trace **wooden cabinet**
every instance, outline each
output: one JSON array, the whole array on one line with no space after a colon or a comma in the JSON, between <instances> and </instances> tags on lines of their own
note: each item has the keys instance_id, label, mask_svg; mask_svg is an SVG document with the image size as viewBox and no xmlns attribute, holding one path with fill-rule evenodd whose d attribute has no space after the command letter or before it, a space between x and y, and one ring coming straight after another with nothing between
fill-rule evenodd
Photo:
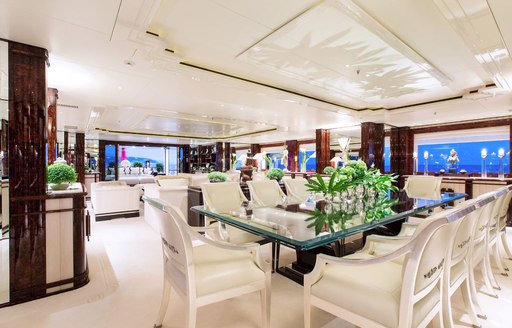
<instances>
[{"instance_id":1,"label":"wooden cabinet","mask_svg":"<svg viewBox=\"0 0 512 328\"><path fill-rule=\"evenodd\" d=\"M215 145L203 145L199 146L190 148L189 159L189 172L192 173L201 172L205 173L206 172L217 171L217 167L216 162L217 158L216 147Z\"/></svg>"}]
</instances>

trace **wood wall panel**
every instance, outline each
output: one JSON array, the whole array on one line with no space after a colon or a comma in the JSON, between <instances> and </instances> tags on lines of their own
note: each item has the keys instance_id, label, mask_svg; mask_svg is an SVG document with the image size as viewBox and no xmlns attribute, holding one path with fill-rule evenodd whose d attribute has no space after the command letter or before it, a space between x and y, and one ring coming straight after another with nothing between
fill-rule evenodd
<instances>
[{"instance_id":1,"label":"wood wall panel","mask_svg":"<svg viewBox=\"0 0 512 328\"><path fill-rule=\"evenodd\" d=\"M74 148L75 152L75 167L77 174L77 181L85 185L85 133L75 133L75 141L76 143Z\"/></svg>"},{"instance_id":2,"label":"wood wall panel","mask_svg":"<svg viewBox=\"0 0 512 328\"><path fill-rule=\"evenodd\" d=\"M49 103L47 116L48 126L48 164L53 164L56 159L57 141L57 110L58 90L54 88L48 88L48 103Z\"/></svg>"},{"instance_id":3,"label":"wood wall panel","mask_svg":"<svg viewBox=\"0 0 512 328\"><path fill-rule=\"evenodd\" d=\"M390 160L391 168L391 173L396 173L400 175L398 182L398 187L403 189L404 183L403 175L408 175L413 174L413 160L414 142L414 138L409 127L400 127L398 128L392 128L390 132L390 142L391 162Z\"/></svg>"},{"instance_id":4,"label":"wood wall panel","mask_svg":"<svg viewBox=\"0 0 512 328\"><path fill-rule=\"evenodd\" d=\"M13 303L21 302L43 296L46 291L46 267L45 200L40 198L46 194L46 144L47 128L46 113L47 109L46 86L46 65L48 57L47 50L14 42L9 42L9 135L8 146L9 150L10 208L10 298Z\"/></svg>"}]
</instances>

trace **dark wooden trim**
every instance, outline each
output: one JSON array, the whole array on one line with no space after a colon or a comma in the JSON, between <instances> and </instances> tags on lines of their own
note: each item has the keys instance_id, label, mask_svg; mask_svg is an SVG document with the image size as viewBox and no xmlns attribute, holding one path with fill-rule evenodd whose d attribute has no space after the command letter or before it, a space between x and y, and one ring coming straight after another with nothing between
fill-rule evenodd
<instances>
[{"instance_id":1,"label":"dark wooden trim","mask_svg":"<svg viewBox=\"0 0 512 328\"><path fill-rule=\"evenodd\" d=\"M306 139L304 140L298 140L297 142L300 149L300 145L307 144L316 144L316 139Z\"/></svg>"},{"instance_id":2,"label":"dark wooden trim","mask_svg":"<svg viewBox=\"0 0 512 328\"><path fill-rule=\"evenodd\" d=\"M281 142L276 142L278 143L261 144L260 143L261 149L267 148L280 147L284 147L285 143Z\"/></svg>"},{"instance_id":3,"label":"dark wooden trim","mask_svg":"<svg viewBox=\"0 0 512 328\"><path fill-rule=\"evenodd\" d=\"M297 140L288 140L286 141L286 145L288 152L288 160L287 169L290 171L297 171L299 170L298 165L298 159L299 145Z\"/></svg>"},{"instance_id":4,"label":"dark wooden trim","mask_svg":"<svg viewBox=\"0 0 512 328\"><path fill-rule=\"evenodd\" d=\"M137 211L118 212L110 214L97 214L95 215L96 221L101 221L114 219L121 218L125 218L136 217L140 216L139 211L140 210L135 210Z\"/></svg>"},{"instance_id":5,"label":"dark wooden trim","mask_svg":"<svg viewBox=\"0 0 512 328\"><path fill-rule=\"evenodd\" d=\"M463 122L452 124L437 125L433 126L428 126L412 127L411 129L414 134L431 133L451 131L462 130L467 130L472 129L492 127L503 126L512 124L512 118L504 118L506 119L501 119L481 121L475 121Z\"/></svg>"},{"instance_id":6,"label":"dark wooden trim","mask_svg":"<svg viewBox=\"0 0 512 328\"><path fill-rule=\"evenodd\" d=\"M384 161L383 157L384 151L384 124L380 123L365 122L361 124L361 142L360 157L369 167L373 165L377 168L382 172L384 171Z\"/></svg>"}]
</instances>

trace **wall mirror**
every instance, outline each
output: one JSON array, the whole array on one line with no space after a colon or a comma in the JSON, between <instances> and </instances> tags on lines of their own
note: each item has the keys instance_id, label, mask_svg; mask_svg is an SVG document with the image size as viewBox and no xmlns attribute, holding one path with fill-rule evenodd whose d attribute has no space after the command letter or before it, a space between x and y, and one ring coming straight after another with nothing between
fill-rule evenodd
<instances>
[{"instance_id":1,"label":"wall mirror","mask_svg":"<svg viewBox=\"0 0 512 328\"><path fill-rule=\"evenodd\" d=\"M1 178L0 185L1 190L0 195L0 304L9 303L9 277L10 273L9 266L9 187L7 151L8 147L7 143L8 111L8 99L9 95L8 88L8 43L0 40L0 117L1 121L0 128L0 174Z\"/></svg>"}]
</instances>

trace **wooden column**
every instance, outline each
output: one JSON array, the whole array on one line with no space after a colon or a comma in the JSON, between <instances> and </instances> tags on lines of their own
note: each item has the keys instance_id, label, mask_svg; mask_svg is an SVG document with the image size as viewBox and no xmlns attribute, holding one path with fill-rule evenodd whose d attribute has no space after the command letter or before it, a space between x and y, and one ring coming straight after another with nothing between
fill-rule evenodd
<instances>
[{"instance_id":1,"label":"wooden column","mask_svg":"<svg viewBox=\"0 0 512 328\"><path fill-rule=\"evenodd\" d=\"M46 226L45 213L46 177L46 146L47 126L46 113L47 109L46 84L46 66L49 55L45 49L26 45L14 42L9 42L9 136L8 145L9 151L10 235L10 299L13 304L37 298L46 295Z\"/></svg>"},{"instance_id":2,"label":"wooden column","mask_svg":"<svg viewBox=\"0 0 512 328\"><path fill-rule=\"evenodd\" d=\"M218 142L216 144L216 149L217 153L216 158L216 162L217 170L221 172L224 172L230 169L230 143Z\"/></svg>"},{"instance_id":3,"label":"wooden column","mask_svg":"<svg viewBox=\"0 0 512 328\"><path fill-rule=\"evenodd\" d=\"M223 171L227 171L231 169L231 159L230 144L229 142L225 142L224 145L224 158L223 156L224 162L224 166Z\"/></svg>"},{"instance_id":4,"label":"wooden column","mask_svg":"<svg viewBox=\"0 0 512 328\"><path fill-rule=\"evenodd\" d=\"M65 160L69 163L70 158L69 157L69 135L68 131L64 131L64 138L63 145L62 155Z\"/></svg>"},{"instance_id":5,"label":"wooden column","mask_svg":"<svg viewBox=\"0 0 512 328\"><path fill-rule=\"evenodd\" d=\"M361 124L361 142L360 157L370 168L373 164L377 168L382 172L384 172L384 160L383 156L384 152L384 141L385 135L384 128L384 124L380 123L365 122Z\"/></svg>"},{"instance_id":6,"label":"wooden column","mask_svg":"<svg viewBox=\"0 0 512 328\"><path fill-rule=\"evenodd\" d=\"M404 175L408 175L413 174L413 160L414 142L414 138L410 128L408 127L391 128L390 140L391 162L391 173L395 173L400 175L398 182L399 189L404 187Z\"/></svg>"},{"instance_id":7,"label":"wooden column","mask_svg":"<svg viewBox=\"0 0 512 328\"><path fill-rule=\"evenodd\" d=\"M286 141L286 145L288 152L288 160L287 169L292 172L298 171L299 170L298 165L298 155L299 149L297 140L288 140Z\"/></svg>"},{"instance_id":8,"label":"wooden column","mask_svg":"<svg viewBox=\"0 0 512 328\"><path fill-rule=\"evenodd\" d=\"M99 172L100 178L99 177L100 182L105 180L106 171L105 154L105 150L106 142L103 140L99 140L98 159L97 167Z\"/></svg>"},{"instance_id":9,"label":"wooden column","mask_svg":"<svg viewBox=\"0 0 512 328\"><path fill-rule=\"evenodd\" d=\"M48 91L48 104L49 102L47 118L48 122L48 164L53 164L56 159L57 143L57 110L58 90L54 88L48 88L47 93Z\"/></svg>"},{"instance_id":10,"label":"wooden column","mask_svg":"<svg viewBox=\"0 0 512 328\"><path fill-rule=\"evenodd\" d=\"M330 157L330 130L324 129L317 129L316 132L316 173L322 173L324 168L330 164L330 159L333 157Z\"/></svg>"},{"instance_id":11,"label":"wooden column","mask_svg":"<svg viewBox=\"0 0 512 328\"><path fill-rule=\"evenodd\" d=\"M3 164L2 171L4 176L8 176L9 174L9 165L8 156L8 121L5 119L1 119L0 144L0 151L4 151L4 160L2 160L2 166Z\"/></svg>"},{"instance_id":12,"label":"wooden column","mask_svg":"<svg viewBox=\"0 0 512 328\"><path fill-rule=\"evenodd\" d=\"M74 148L75 150L75 169L77 173L77 180L83 184L85 184L85 134L83 133L76 133L75 136L76 143Z\"/></svg>"}]
</instances>

